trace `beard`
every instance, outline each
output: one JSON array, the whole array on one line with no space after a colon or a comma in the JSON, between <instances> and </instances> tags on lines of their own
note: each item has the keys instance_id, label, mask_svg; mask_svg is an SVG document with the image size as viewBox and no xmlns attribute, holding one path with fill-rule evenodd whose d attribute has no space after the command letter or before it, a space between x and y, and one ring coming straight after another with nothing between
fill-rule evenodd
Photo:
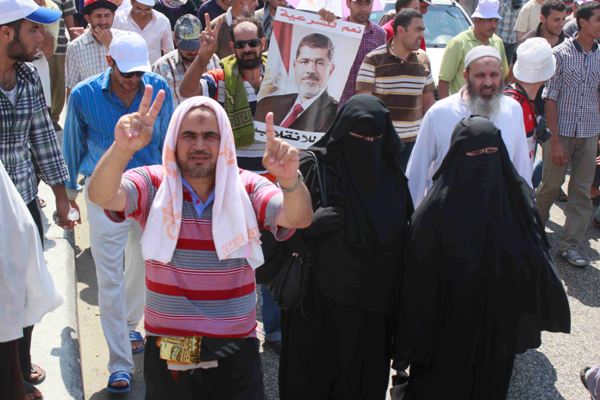
<instances>
[{"instance_id":1,"label":"beard","mask_svg":"<svg viewBox=\"0 0 600 400\"><path fill-rule=\"evenodd\" d=\"M263 54L256 55L256 53L250 52L246 53L245 53L240 57L236 57L237 62L239 70L240 69L253 69L257 68L261 65L262 55ZM251 58L241 58L244 56L249 54L251 54L255 57Z\"/></svg>"},{"instance_id":2,"label":"beard","mask_svg":"<svg viewBox=\"0 0 600 400\"><path fill-rule=\"evenodd\" d=\"M195 162L190 158L196 155L200 155L204 156L211 157L210 153L203 151L188 154L186 159L178 159L178 165L182 176L190 178L202 178L210 176L214 176L216 171L216 162L205 165L196 165Z\"/></svg>"},{"instance_id":3,"label":"beard","mask_svg":"<svg viewBox=\"0 0 600 400\"><path fill-rule=\"evenodd\" d=\"M36 58L37 51L30 54L26 52L27 50L21 41L18 32L16 32L14 39L8 44L7 49L7 54L9 58L18 62L30 62L35 60Z\"/></svg>"},{"instance_id":4,"label":"beard","mask_svg":"<svg viewBox=\"0 0 600 400\"><path fill-rule=\"evenodd\" d=\"M504 95L502 89L504 86L502 80L496 89L496 92L490 96L481 96L472 83L468 80L467 87L468 98L467 103L472 115L479 115L490 119L494 114L498 112L500 108L500 103Z\"/></svg>"}]
</instances>

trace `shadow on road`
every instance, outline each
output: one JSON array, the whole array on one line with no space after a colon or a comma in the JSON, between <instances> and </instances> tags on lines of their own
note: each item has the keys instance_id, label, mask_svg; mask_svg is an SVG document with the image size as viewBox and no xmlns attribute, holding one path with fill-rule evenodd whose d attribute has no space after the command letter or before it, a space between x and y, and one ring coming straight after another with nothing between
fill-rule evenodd
<instances>
[{"instance_id":1,"label":"shadow on road","mask_svg":"<svg viewBox=\"0 0 600 400\"><path fill-rule=\"evenodd\" d=\"M82 394L80 389L81 381L81 375L79 351L79 344L77 339L75 339L76 333L74 329L70 327L65 327L61 333L61 343L60 347L56 347L51 350L51 355L59 358L61 377L72 398L76 399L80 398Z\"/></svg>"},{"instance_id":2,"label":"shadow on road","mask_svg":"<svg viewBox=\"0 0 600 400\"><path fill-rule=\"evenodd\" d=\"M557 379L556 371L547 357L542 353L536 350L530 350L525 353L517 356L515 362L508 397L509 400L535 400L539 399L550 400L566 400L555 386Z\"/></svg>"},{"instance_id":3,"label":"shadow on road","mask_svg":"<svg viewBox=\"0 0 600 400\"><path fill-rule=\"evenodd\" d=\"M78 247L76 247L75 252L76 256L77 280L78 283L87 285L87 287L82 289L79 294L82 301L88 304L96 306L98 305L97 291L98 291L96 274L94 261L91 253L91 249L87 248L83 251Z\"/></svg>"}]
</instances>

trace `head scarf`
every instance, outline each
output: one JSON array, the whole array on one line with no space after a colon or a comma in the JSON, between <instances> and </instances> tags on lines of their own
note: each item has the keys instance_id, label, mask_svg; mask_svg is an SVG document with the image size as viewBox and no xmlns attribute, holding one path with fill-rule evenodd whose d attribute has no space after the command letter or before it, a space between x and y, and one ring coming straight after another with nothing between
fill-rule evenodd
<instances>
[{"instance_id":1,"label":"head scarf","mask_svg":"<svg viewBox=\"0 0 600 400\"><path fill-rule=\"evenodd\" d=\"M212 210L212 229L213 239L219 260L244 257L253 268L260 266L264 261L259 239L260 235L255 213L247 193L240 178L237 164L234 140L230 122L224 109L213 99L203 96L196 96L183 101L175 110L169 125L163 149L163 179L152 204L141 241L143 255L145 259L152 259L165 263L170 262L178 239L181 223L183 194L181 174L176 159L176 145L181 124L186 114L193 108L203 106L212 110L217 118L221 138L216 168L214 200Z\"/></svg>"},{"instance_id":2,"label":"head scarf","mask_svg":"<svg viewBox=\"0 0 600 400\"><path fill-rule=\"evenodd\" d=\"M551 257L543 226L533 202L533 193L514 168L498 129L486 118L474 116L460 121L454 129L449 150L434 177L433 186L413 215L411 239L403 276L399 314L403 316L398 331L398 357L409 362L444 365L454 368L467 368L511 356L541 345L541 330L570 332L570 313L567 298ZM469 156L465 153L487 147L496 147L498 152Z\"/></svg>"},{"instance_id":3,"label":"head scarf","mask_svg":"<svg viewBox=\"0 0 600 400\"><path fill-rule=\"evenodd\" d=\"M370 250L379 245L385 246L397 244L403 230L407 211L406 179L400 163L399 156L402 144L394 129L387 107L379 98L369 95L356 95L342 107L325 136L311 149L318 154L326 154L324 158L333 179L327 183L328 198L332 199L332 204L342 204L345 212L347 240L351 243L365 250ZM351 132L373 139L369 141L354 137Z\"/></svg>"}]
</instances>

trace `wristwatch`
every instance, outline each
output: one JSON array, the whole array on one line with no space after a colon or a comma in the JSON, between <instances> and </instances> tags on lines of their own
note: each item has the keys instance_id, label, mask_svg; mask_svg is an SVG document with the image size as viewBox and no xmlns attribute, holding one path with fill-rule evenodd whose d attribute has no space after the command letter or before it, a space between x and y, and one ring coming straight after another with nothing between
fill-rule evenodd
<instances>
[{"instance_id":1,"label":"wristwatch","mask_svg":"<svg viewBox=\"0 0 600 400\"><path fill-rule=\"evenodd\" d=\"M302 182L304 182L304 178L301 172L298 169L297 174L297 180L294 185L288 188L286 188L282 186L277 181L277 186L285 193L289 193L295 191Z\"/></svg>"}]
</instances>

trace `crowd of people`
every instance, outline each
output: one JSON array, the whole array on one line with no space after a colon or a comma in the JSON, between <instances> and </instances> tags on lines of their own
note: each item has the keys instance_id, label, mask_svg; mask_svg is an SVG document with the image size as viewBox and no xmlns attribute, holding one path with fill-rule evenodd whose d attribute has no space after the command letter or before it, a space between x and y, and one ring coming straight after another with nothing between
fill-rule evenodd
<instances>
[{"instance_id":1,"label":"crowd of people","mask_svg":"<svg viewBox=\"0 0 600 400\"><path fill-rule=\"evenodd\" d=\"M327 81L334 79L333 42L324 34L312 31L300 40L293 63L298 92L259 99L278 7L294 7L281 0L0 0L0 212L5 227L0 244L0 400L43 399L37 386L47 375L29 356L35 323L61 304L43 259L43 228L37 187L41 179L53 189L57 224L67 230L81 224L78 202L86 205L91 250L96 269L101 325L109 352L107 392L129 393L135 368L133 354L144 352L145 399L263 399L265 395L257 334L257 296L261 296L265 344L278 352L280 399L385 399L392 375L392 399L506 399L516 354L541 346L541 331L570 333L570 307L544 230L554 200L566 200L565 223L555 253L575 268L586 268L585 231L591 222L600 228L600 211L593 210L600 197L600 1L480 0L471 16L472 26L448 41L438 73L434 78L425 38L428 0L399 0L378 24L371 21L374 0L344 0L349 22L362 25L362 36L340 96L329 94ZM271 282L290 257L300 261L299 299L290 307ZM324 131L321 140L302 151L276 134L276 127ZM600 399L600 366L582 368L579 378L594 400ZM325 8L311 12L329 24L340 18ZM254 121L265 121L266 142L256 140ZM287 114L272 113L284 103ZM143 317L145 334L135 330ZM568 172L568 190L561 192Z\"/></svg>"}]
</instances>

